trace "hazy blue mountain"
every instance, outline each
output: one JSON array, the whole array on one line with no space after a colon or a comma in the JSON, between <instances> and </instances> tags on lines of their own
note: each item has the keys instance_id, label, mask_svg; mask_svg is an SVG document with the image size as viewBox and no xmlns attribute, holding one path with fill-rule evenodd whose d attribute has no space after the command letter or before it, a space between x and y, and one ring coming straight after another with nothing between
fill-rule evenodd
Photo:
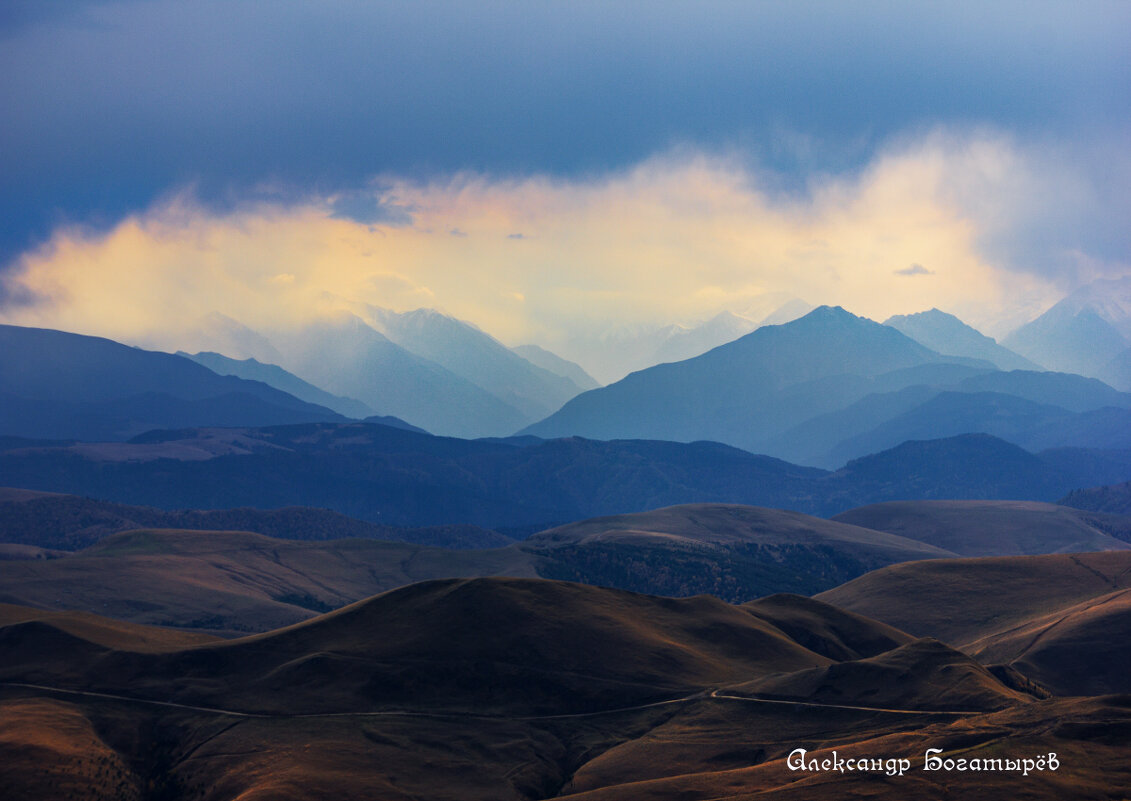
<instances>
[{"instance_id":1,"label":"hazy blue mountain","mask_svg":"<svg viewBox=\"0 0 1131 801\"><path fill-rule=\"evenodd\" d=\"M195 328L178 336L177 348L187 352L209 352L222 353L239 360L254 358L266 364L277 364L282 357L275 347L265 336L232 318L217 312L212 312L199 319Z\"/></svg>"},{"instance_id":2,"label":"hazy blue mountain","mask_svg":"<svg viewBox=\"0 0 1131 801\"><path fill-rule=\"evenodd\" d=\"M985 433L1018 445L1028 445L1034 430L1064 424L1075 414L1060 407L1038 403L1006 394L989 392L972 393L940 392L919 405L887 420L868 432L846 438L832 449L824 461L843 463L851 459L889 449L909 440L930 440L953 437L968 433ZM1056 442L1055 445L1092 446L1091 442Z\"/></svg>"},{"instance_id":3,"label":"hazy blue mountain","mask_svg":"<svg viewBox=\"0 0 1131 801\"><path fill-rule=\"evenodd\" d=\"M1097 374L1099 378L1118 390L1125 392L1131 392L1131 347L1118 354L1099 369Z\"/></svg>"},{"instance_id":4,"label":"hazy blue mountain","mask_svg":"<svg viewBox=\"0 0 1131 801\"><path fill-rule=\"evenodd\" d=\"M965 499L988 499L1052 500L1063 495L1063 488L1074 487L1081 478L1101 472L1091 460L1082 460L1075 471L1064 463L1076 454L1038 455L987 434L966 434L945 439L906 442L894 448L854 460L821 481L827 492L819 501L819 513L831 515L865 504L896 500ZM1107 474L1131 467L1112 463Z\"/></svg>"},{"instance_id":5,"label":"hazy blue mountain","mask_svg":"<svg viewBox=\"0 0 1131 801\"><path fill-rule=\"evenodd\" d=\"M438 434L471 437L508 434L521 426L527 418L523 413L473 383L443 367L396 344L354 315L345 312L312 323L301 329L270 334L284 357L283 367L301 378L334 394L358 399L381 415L391 415Z\"/></svg>"},{"instance_id":6,"label":"hazy blue mountain","mask_svg":"<svg viewBox=\"0 0 1131 801\"><path fill-rule=\"evenodd\" d=\"M1126 398L1121 398L1123 408L1107 406L1077 412L1049 403L1040 403L1018 396L996 392L962 392L944 391L862 433L851 434L846 427L846 436L822 458L810 462L819 465L835 464L892 447L907 440L924 440L951 437L964 433L987 433L1035 452L1055 448L1088 448L1121 449L1131 448L1131 414ZM881 408L885 406L883 396L872 396L860 405L870 402Z\"/></svg>"},{"instance_id":7,"label":"hazy blue mountain","mask_svg":"<svg viewBox=\"0 0 1131 801\"><path fill-rule=\"evenodd\" d=\"M1020 444L1032 450L1040 450L1060 448L1131 449L1131 409L1107 407L1076 414L1062 420L1051 420L1041 425L1035 426L1017 439Z\"/></svg>"},{"instance_id":8,"label":"hazy blue mountain","mask_svg":"<svg viewBox=\"0 0 1131 801\"><path fill-rule=\"evenodd\" d=\"M1098 432L1080 428L1050 429L1039 436L1036 428L1023 426L1018 418L1016 427L1008 428L1009 417L992 422L995 414L1005 414L1002 408L951 398L946 405L973 404L964 415L935 419L931 415L942 411L928 406L914 414L915 429L899 431L899 427L911 425L909 417L898 423L892 421L917 409L944 392L971 394L991 393L1023 399L1033 403L1062 407L1055 419L1067 422L1070 412L1088 412L1108 407L1131 408L1131 394L1120 393L1096 379L1060 373L1021 371L1008 372L980 370L954 365L927 365L879 377L871 383L876 390L901 378L907 385L894 391L874 391L847 406L810 419L760 444L756 450L798 463L830 468L880 448L879 440L869 439L876 430L888 432L878 438L889 447L905 439L931 439L963 432L953 428L964 419L971 427L967 431L988 431L1028 447L1050 447L1055 444L1093 445ZM983 417L970 417L976 408ZM890 429L881 428L890 422Z\"/></svg>"},{"instance_id":9,"label":"hazy blue mountain","mask_svg":"<svg viewBox=\"0 0 1131 801\"><path fill-rule=\"evenodd\" d=\"M330 394L273 364L264 364L253 358L238 360L213 352L204 352L193 354L178 352L178 354L199 363L220 375L232 375L251 380L260 381L308 402L318 404L351 418L362 419L373 416L373 410L360 401Z\"/></svg>"},{"instance_id":10,"label":"hazy blue mountain","mask_svg":"<svg viewBox=\"0 0 1131 801\"><path fill-rule=\"evenodd\" d=\"M0 420L0 433L17 436L103 440L125 439L152 428L215 426L255 426L343 419L327 408L309 403L261 382L220 375L182 356L136 349L107 339L44 329L27 328L0 325Z\"/></svg>"},{"instance_id":11,"label":"hazy blue mountain","mask_svg":"<svg viewBox=\"0 0 1131 801\"><path fill-rule=\"evenodd\" d=\"M474 326L431 309L420 309L403 314L372 306L366 306L365 312L368 322L390 340L412 353L436 363L493 395L520 412L531 422L558 410L562 404L583 390L568 378L533 364Z\"/></svg>"},{"instance_id":12,"label":"hazy blue mountain","mask_svg":"<svg viewBox=\"0 0 1131 801\"><path fill-rule=\"evenodd\" d=\"M681 361L697 356L713 348L734 340L756 329L759 325L757 321L725 311L694 327L676 327L668 329L668 335L657 346L651 358L651 364Z\"/></svg>"},{"instance_id":13,"label":"hazy blue mountain","mask_svg":"<svg viewBox=\"0 0 1131 801\"><path fill-rule=\"evenodd\" d=\"M373 415L363 419L362 422L365 423L381 425L419 433L431 433L419 427L412 425L392 415Z\"/></svg>"},{"instance_id":14,"label":"hazy blue mountain","mask_svg":"<svg viewBox=\"0 0 1131 801\"><path fill-rule=\"evenodd\" d=\"M659 438L686 441L708 439L749 448L812 417L842 407L872 392L870 379L906 368L951 361L893 329L827 305L785 325L766 326L695 358L636 372L617 383L579 395L550 417L522 431L544 437L577 435L598 438ZM990 367L984 362L966 360L970 365Z\"/></svg>"},{"instance_id":15,"label":"hazy blue mountain","mask_svg":"<svg viewBox=\"0 0 1131 801\"><path fill-rule=\"evenodd\" d=\"M1051 369L1099 377L1108 363L1131 345L1131 275L1121 279L1099 280L1078 289L1056 304L1036 319L1010 334L1001 344Z\"/></svg>"},{"instance_id":16,"label":"hazy blue mountain","mask_svg":"<svg viewBox=\"0 0 1131 801\"><path fill-rule=\"evenodd\" d=\"M895 328L921 344L944 355L964 356L988 360L1002 370L1041 370L1040 366L1000 345L993 339L984 335L955 316L933 308L931 310L909 315L897 315L889 318L884 324Z\"/></svg>"},{"instance_id":17,"label":"hazy blue mountain","mask_svg":"<svg viewBox=\"0 0 1131 801\"><path fill-rule=\"evenodd\" d=\"M922 405L941 391L938 387L926 384L916 384L891 392L870 393L846 407L813 417L762 443L759 451L776 455L791 462L830 469L834 469L844 464L846 460L831 453L836 446L847 438L862 436L888 421Z\"/></svg>"},{"instance_id":18,"label":"hazy blue mountain","mask_svg":"<svg viewBox=\"0 0 1131 801\"><path fill-rule=\"evenodd\" d=\"M601 385L579 365L537 345L528 344L514 347L511 350L534 365L570 380L582 391L596 388Z\"/></svg>"},{"instance_id":19,"label":"hazy blue mountain","mask_svg":"<svg viewBox=\"0 0 1131 801\"><path fill-rule=\"evenodd\" d=\"M741 315L725 311L701 323L690 325L673 324L663 325L622 324L595 335L579 337L564 346L572 358L585 365L587 370L599 380L608 383L617 381L632 372L642 370L657 364L692 358L720 345L730 342L754 330L760 325L761 310L771 308L755 302L751 307L754 313ZM780 310L787 321L813 308L808 304L793 298Z\"/></svg>"},{"instance_id":20,"label":"hazy blue mountain","mask_svg":"<svg viewBox=\"0 0 1131 801\"><path fill-rule=\"evenodd\" d=\"M637 441L602 442L574 438L527 444L445 438L378 425L355 424L291 426L242 432L238 448L228 446L226 431L154 432L104 457L102 449L61 445L0 451L0 486L18 486L167 509L312 506L387 525L471 524L487 527L528 527L525 533L581 518L693 502L755 503L772 507L788 506L812 492L812 481L826 473L717 444Z\"/></svg>"},{"instance_id":21,"label":"hazy blue mountain","mask_svg":"<svg viewBox=\"0 0 1131 801\"><path fill-rule=\"evenodd\" d=\"M1066 373L1024 371L1016 370L1008 372L988 372L970 376L952 385L953 390L965 392L998 392L1012 395L1035 402L1056 405L1075 412L1089 411L1109 406L1131 408L1131 393L1120 392L1099 380Z\"/></svg>"},{"instance_id":22,"label":"hazy blue mountain","mask_svg":"<svg viewBox=\"0 0 1131 801\"><path fill-rule=\"evenodd\" d=\"M760 320L759 325L778 325L793 321L807 314L815 308L813 304L798 298L794 297L784 301L784 302Z\"/></svg>"}]
</instances>

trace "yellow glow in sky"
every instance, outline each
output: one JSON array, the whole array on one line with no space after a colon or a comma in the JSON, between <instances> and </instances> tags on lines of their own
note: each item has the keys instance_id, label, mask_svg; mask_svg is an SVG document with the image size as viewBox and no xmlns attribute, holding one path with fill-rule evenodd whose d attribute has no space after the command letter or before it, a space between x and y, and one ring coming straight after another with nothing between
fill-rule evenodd
<instances>
[{"instance_id":1,"label":"yellow glow in sky","mask_svg":"<svg viewBox=\"0 0 1131 801\"><path fill-rule=\"evenodd\" d=\"M663 323L703 319L725 309L743 314L762 293L786 292L816 304L836 304L875 320L937 306L981 326L1012 314L1035 312L1059 297L1054 288L987 258L978 243L1004 212L977 187L1017 167L1007 142L975 138L958 142L931 136L883 155L858 174L817 179L803 196L781 198L761 189L757 174L735 159L683 152L656 157L625 171L579 180L555 180L540 176L503 180L470 173L427 184L385 175L380 182L383 202L409 210L411 225L370 224L331 216L332 197L298 206L256 205L217 214L182 194L121 222L106 234L61 227L46 246L25 255L9 281L40 299L4 312L5 322L62 329L173 349L208 313L219 312L258 330L289 327L356 301L401 310L432 306L474 323L509 344L536 342L548 347L586 330L622 323Z\"/></svg>"}]
</instances>

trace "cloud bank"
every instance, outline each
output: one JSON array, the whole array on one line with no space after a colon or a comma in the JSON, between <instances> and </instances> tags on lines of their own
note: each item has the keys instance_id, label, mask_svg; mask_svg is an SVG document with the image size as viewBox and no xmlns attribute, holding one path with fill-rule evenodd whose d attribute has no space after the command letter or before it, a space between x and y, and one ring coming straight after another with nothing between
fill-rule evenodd
<instances>
[{"instance_id":1,"label":"cloud bank","mask_svg":"<svg viewBox=\"0 0 1131 801\"><path fill-rule=\"evenodd\" d=\"M535 175L501 178L468 171L426 181L384 174L362 189L290 203L246 203L221 212L195 201L189 190L171 196L103 231L61 226L44 246L23 255L4 278L0 318L9 323L52 327L170 349L207 314L217 312L256 328L290 327L357 301L397 309L435 307L472 322L508 343L535 342L551 348L570 337L615 325L698 321L725 309L742 314L767 293L789 293L813 303L837 304L874 319L940 306L995 334L1038 313L1078 282L1131 269L1095 231L1113 230L1121 208L1097 208L1106 197L1052 150L1021 145L1001 133L937 131L893 142L862 169L842 174L811 175L803 192L777 192L774 177L734 152L725 155L678 148L627 168L576 179ZM1068 191L1086 225L1042 226Z\"/></svg>"}]
</instances>

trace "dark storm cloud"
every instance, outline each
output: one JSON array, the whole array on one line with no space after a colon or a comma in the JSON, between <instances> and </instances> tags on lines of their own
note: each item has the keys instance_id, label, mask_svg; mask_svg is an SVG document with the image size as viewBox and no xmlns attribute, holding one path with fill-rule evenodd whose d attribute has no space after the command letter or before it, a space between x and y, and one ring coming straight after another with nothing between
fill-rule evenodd
<instances>
[{"instance_id":1,"label":"dark storm cloud","mask_svg":"<svg viewBox=\"0 0 1131 801\"><path fill-rule=\"evenodd\" d=\"M987 122L1012 131L1075 137L1080 131L1128 131L1128 4L997 3L993 4L602 2L229 2L18 2L0 14L0 105L6 112L0 131L0 259L6 259L62 221L113 220L179 185L191 184L204 202L222 203L269 185L332 194L362 186L375 173L430 174L470 169L502 174L574 174L627 165L676 143L745 148L787 177L859 166L891 133L943 123ZM808 145L782 144L781 132L801 132Z\"/></svg>"}]
</instances>

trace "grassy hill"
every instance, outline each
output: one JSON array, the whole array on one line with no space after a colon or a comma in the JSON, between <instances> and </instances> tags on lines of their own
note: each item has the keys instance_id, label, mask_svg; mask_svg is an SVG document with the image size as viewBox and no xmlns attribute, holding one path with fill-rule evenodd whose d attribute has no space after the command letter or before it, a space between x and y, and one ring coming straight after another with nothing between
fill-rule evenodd
<instances>
[{"instance_id":1,"label":"grassy hill","mask_svg":"<svg viewBox=\"0 0 1131 801\"><path fill-rule=\"evenodd\" d=\"M936 642L922 641L818 601L781 596L739 607L708 598L669 599L545 580L479 579L425 582L383 594L297 625L237 640L153 644L166 636L85 616L81 627L67 615L0 609L0 778L12 798L154 799L307 798L409 799L612 799L805 798L888 797L913 785L916 797L1015 798L1019 777L1013 773L919 771L925 748L943 748L948 756L987 757L1058 752L1063 769L1033 776L1026 786L1030 799L1118 796L1131 788L1124 736L1131 723L1131 709L1122 698L1034 699L1006 686L968 658ZM913 772L900 778L871 773L836 775L792 772L783 761L798 746L822 756L908 756ZM813 646L855 658L834 658L799 643L785 629L814 631ZM53 685L56 691L16 686L11 681ZM769 689L780 697L767 701L754 696Z\"/></svg>"},{"instance_id":2,"label":"grassy hill","mask_svg":"<svg viewBox=\"0 0 1131 801\"><path fill-rule=\"evenodd\" d=\"M1131 607L1126 596L1131 586L1131 551L930 561L895 565L874 572L818 596L820 600L877 619L915 635L937 637L985 662L1008 664L1059 694L1089 694L1131 691L1126 672L1115 666L1123 664L1131 625Z\"/></svg>"},{"instance_id":3,"label":"grassy hill","mask_svg":"<svg viewBox=\"0 0 1131 801\"><path fill-rule=\"evenodd\" d=\"M1090 513L1052 504L1029 501L940 501L897 501L859 507L832 517L835 521L888 532L931 544L963 556L1000 556L1130 549L1131 518Z\"/></svg>"}]
</instances>

